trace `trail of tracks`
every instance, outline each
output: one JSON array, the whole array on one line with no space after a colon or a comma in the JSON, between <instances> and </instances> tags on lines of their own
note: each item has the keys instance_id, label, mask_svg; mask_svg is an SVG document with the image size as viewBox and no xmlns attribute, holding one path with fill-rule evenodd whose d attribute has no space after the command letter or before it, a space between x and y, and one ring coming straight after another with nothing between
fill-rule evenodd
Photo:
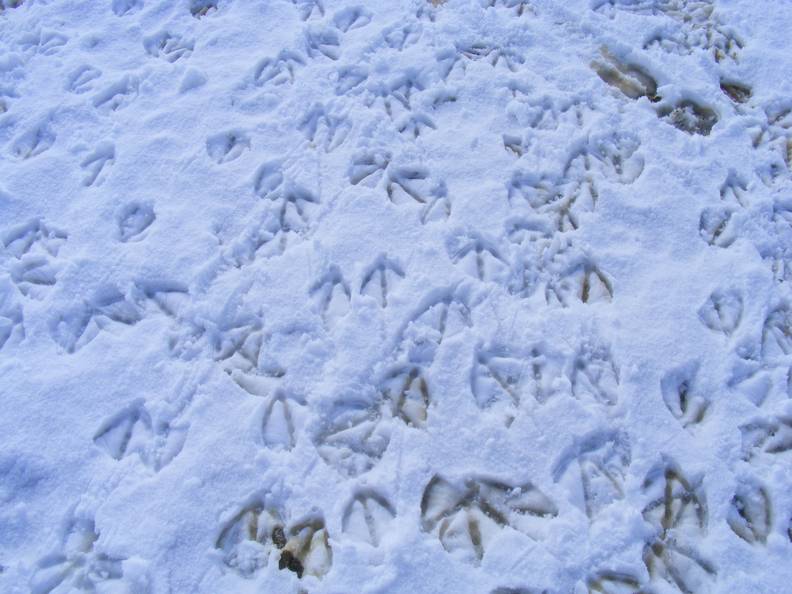
<instances>
[{"instance_id":1,"label":"trail of tracks","mask_svg":"<svg viewBox=\"0 0 792 594\"><path fill-rule=\"evenodd\" d=\"M768 80L746 74L758 55L734 11L707 0L558 2L533 0L365 3L313 0L267 2L114 0L78 9L74 3L29 1L0 13L0 214L0 333L8 454L1 457L0 582L8 591L219 592L710 592L745 591L746 574L783 584L790 545L788 482L792 348L789 279L792 106Z\"/></svg>"}]
</instances>

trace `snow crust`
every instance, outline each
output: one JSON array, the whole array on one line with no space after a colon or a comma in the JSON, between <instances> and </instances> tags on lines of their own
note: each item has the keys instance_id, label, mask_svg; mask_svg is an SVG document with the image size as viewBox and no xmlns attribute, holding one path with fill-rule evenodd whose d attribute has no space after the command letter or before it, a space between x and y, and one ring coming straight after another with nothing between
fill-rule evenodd
<instances>
[{"instance_id":1,"label":"snow crust","mask_svg":"<svg viewBox=\"0 0 792 594\"><path fill-rule=\"evenodd\" d=\"M792 294L792 178L792 56L789 51L792 4L759 0L258 0L0 0L0 592L204 593L712 593L785 592L792 581Z\"/></svg>"}]
</instances>

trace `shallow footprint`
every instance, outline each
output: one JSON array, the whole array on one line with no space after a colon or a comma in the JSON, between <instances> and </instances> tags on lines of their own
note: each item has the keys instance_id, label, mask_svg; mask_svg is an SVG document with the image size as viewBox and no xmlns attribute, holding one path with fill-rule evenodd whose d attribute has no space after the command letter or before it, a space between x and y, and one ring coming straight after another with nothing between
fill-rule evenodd
<instances>
[{"instance_id":1,"label":"shallow footprint","mask_svg":"<svg viewBox=\"0 0 792 594\"><path fill-rule=\"evenodd\" d=\"M147 203L139 202L132 202L123 207L117 219L118 231L118 239L123 242L138 241L144 238L142 234L149 228L156 218L152 205Z\"/></svg>"}]
</instances>

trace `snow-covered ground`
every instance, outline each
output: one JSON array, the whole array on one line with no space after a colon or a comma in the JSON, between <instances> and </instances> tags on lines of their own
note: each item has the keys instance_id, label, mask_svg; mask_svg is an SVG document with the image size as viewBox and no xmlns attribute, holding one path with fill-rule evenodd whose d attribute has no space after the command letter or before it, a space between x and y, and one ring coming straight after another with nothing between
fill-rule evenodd
<instances>
[{"instance_id":1,"label":"snow-covered ground","mask_svg":"<svg viewBox=\"0 0 792 594\"><path fill-rule=\"evenodd\" d=\"M792 175L792 3L776 0L6 0L0 4L0 176L0 592L383 594L779 593L792 591Z\"/></svg>"}]
</instances>

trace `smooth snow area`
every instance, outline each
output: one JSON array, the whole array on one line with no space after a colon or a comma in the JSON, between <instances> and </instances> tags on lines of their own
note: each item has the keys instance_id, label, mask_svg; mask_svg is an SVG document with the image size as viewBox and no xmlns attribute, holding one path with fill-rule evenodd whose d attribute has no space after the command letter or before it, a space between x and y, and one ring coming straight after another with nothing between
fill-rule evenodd
<instances>
[{"instance_id":1,"label":"smooth snow area","mask_svg":"<svg viewBox=\"0 0 792 594\"><path fill-rule=\"evenodd\" d=\"M792 2L763 0L0 0L0 591L11 593L560 594L779 593L792 591L792 175Z\"/></svg>"}]
</instances>

